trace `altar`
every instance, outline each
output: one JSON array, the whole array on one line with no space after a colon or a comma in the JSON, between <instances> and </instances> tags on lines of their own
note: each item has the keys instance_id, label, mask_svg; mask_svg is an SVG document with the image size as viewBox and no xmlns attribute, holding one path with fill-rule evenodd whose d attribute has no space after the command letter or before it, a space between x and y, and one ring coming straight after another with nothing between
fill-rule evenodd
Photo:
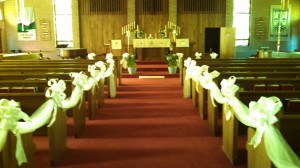
<instances>
[{"instance_id":1,"label":"altar","mask_svg":"<svg viewBox=\"0 0 300 168\"><path fill-rule=\"evenodd\" d=\"M165 57L166 52L168 52L171 44L170 41L170 39L133 39L133 47L136 52L138 60L140 61L147 60L164 60L164 55Z\"/></svg>"}]
</instances>

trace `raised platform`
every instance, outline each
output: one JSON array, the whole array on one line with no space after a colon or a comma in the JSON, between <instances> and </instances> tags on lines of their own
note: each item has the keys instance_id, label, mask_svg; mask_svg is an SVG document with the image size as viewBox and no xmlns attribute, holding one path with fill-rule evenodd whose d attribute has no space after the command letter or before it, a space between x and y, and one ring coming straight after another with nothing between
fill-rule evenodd
<instances>
[{"instance_id":1,"label":"raised platform","mask_svg":"<svg viewBox=\"0 0 300 168\"><path fill-rule=\"evenodd\" d=\"M137 70L136 74L128 74L128 71L125 69L123 69L122 76L124 78L140 78L140 76L146 76L154 78L158 76L162 76L165 78L179 78L179 69L177 69L177 73L175 74L169 74L167 66L167 64L165 61L157 60L152 60L150 61L137 61Z\"/></svg>"}]
</instances>

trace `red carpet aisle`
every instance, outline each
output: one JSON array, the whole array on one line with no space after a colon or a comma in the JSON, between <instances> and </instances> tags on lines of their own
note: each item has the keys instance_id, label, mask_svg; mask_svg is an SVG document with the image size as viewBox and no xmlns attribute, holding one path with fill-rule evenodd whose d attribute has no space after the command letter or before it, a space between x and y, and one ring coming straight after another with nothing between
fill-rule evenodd
<instances>
[{"instance_id":1,"label":"red carpet aisle","mask_svg":"<svg viewBox=\"0 0 300 168\"><path fill-rule=\"evenodd\" d=\"M227 159L221 149L221 137L212 137L208 128L207 121L202 121L198 116L196 110L192 105L191 99L182 99L182 86L180 86L178 78L155 79L145 79L123 78L123 85L118 88L118 98L114 99L106 99L105 107L100 109L96 120L91 121L87 121L87 128L82 138L76 139L72 138L71 133L67 143L69 148L64 159L57 167L74 168L90 168L94 167L107 168L213 168L228 168L232 167ZM49 165L45 159L47 153L39 151L37 155L39 162L36 167L47 167ZM246 167L245 163L238 168Z\"/></svg>"}]
</instances>

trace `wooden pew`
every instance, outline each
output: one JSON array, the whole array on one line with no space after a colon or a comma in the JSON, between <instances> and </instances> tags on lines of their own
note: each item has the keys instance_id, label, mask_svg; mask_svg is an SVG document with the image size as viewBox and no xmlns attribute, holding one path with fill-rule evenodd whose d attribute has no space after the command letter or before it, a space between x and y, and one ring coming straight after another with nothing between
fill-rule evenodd
<instances>
[{"instance_id":1,"label":"wooden pew","mask_svg":"<svg viewBox=\"0 0 300 168\"><path fill-rule=\"evenodd\" d=\"M48 85L48 81L46 80L0 80L0 86L3 86L8 88L9 89L15 87L35 87L37 91L44 92L49 87ZM74 122L74 136L76 137L80 137L82 134L86 126L85 118L86 112L85 108L85 104L86 103L82 102L78 106L71 109L72 111L72 115ZM66 94L69 95L71 94L72 88L73 86L70 80L65 80L65 82L67 86ZM8 93L12 91L8 90Z\"/></svg>"},{"instance_id":2,"label":"wooden pew","mask_svg":"<svg viewBox=\"0 0 300 168\"><path fill-rule=\"evenodd\" d=\"M271 168L275 168L268 156L267 156L264 143L264 139L262 137L262 140L260 144L255 148L252 146L248 144L246 144L247 153L247 166L250 167L256 167ZM250 127L249 126L247 135L248 139L246 140L250 141L252 137L255 133L255 129Z\"/></svg>"},{"instance_id":3,"label":"wooden pew","mask_svg":"<svg viewBox=\"0 0 300 168\"><path fill-rule=\"evenodd\" d=\"M300 126L299 121L300 123L300 113L295 115L283 114L280 118L280 122L279 127L280 131L286 140L293 149L295 153L299 155L300 154L299 141L295 136L299 135L299 130ZM274 164L272 162L269 158L266 152L263 137L262 140L260 144L255 148L252 146L248 144L246 145L248 160L248 167L258 167L271 168L275 168ZM247 137L249 142L255 133L255 129L250 127L248 127Z\"/></svg>"},{"instance_id":4,"label":"wooden pew","mask_svg":"<svg viewBox=\"0 0 300 168\"><path fill-rule=\"evenodd\" d=\"M238 157L238 134L241 124L239 124L237 119L233 116L230 120L226 120L223 116L222 121L222 148L225 154L232 164L234 165L237 163ZM299 90L297 91L239 91L238 96L239 99L247 106L249 105L250 101L256 101L262 96L268 97L275 96L279 98L283 103L285 99L295 98L299 98L300 96L300 92ZM289 131L288 131L291 127L291 126L300 128L300 123L299 121L295 122L299 117L295 118L283 115L279 117L279 124L283 132L283 134L288 133L286 134L291 134L291 133L295 136L293 137L289 137L287 138L292 138L299 139L300 137L296 137L296 135L298 136L297 132L294 128ZM223 107L223 114L221 115L225 116L225 109L227 109L224 104ZM293 146L299 150L300 150L300 146L299 145L297 146ZM287 139L288 141L291 139Z\"/></svg>"},{"instance_id":5,"label":"wooden pew","mask_svg":"<svg viewBox=\"0 0 300 168\"><path fill-rule=\"evenodd\" d=\"M88 65L92 65L96 62L95 61L89 60L83 61L79 61L75 62L75 61L51 60L43 61L45 60L35 61L30 61L26 60L28 61L10 61L8 62L4 61L0 62L0 72L5 73L23 73L21 74L32 73L33 70L36 73L59 73L78 72L83 71L87 73L88 75ZM117 73L119 72L117 68L115 68L114 71L115 80L114 80L116 87L119 79L119 85L121 81L121 75ZM108 97L112 98L116 96L111 94L109 86L112 84L108 83L107 82L108 88ZM98 103L100 104L98 105L103 105L104 103L104 99L100 99L103 100L103 101ZM104 91L103 93L102 91L103 95L99 95L104 98ZM116 67L116 63L115 61L115 65Z\"/></svg>"},{"instance_id":6,"label":"wooden pew","mask_svg":"<svg viewBox=\"0 0 300 168\"><path fill-rule=\"evenodd\" d=\"M300 59L296 58L272 58L262 59L242 58L235 58L231 59L199 59L195 60L198 66L206 65L211 67L209 68L218 67L238 67L242 66L255 67L279 67L283 66L287 67L288 66L292 67L290 66L296 67L294 66L299 66ZM180 75L184 76L183 77L182 79L186 78L184 74L185 68L182 63L180 70Z\"/></svg>"},{"instance_id":7,"label":"wooden pew","mask_svg":"<svg viewBox=\"0 0 300 168\"><path fill-rule=\"evenodd\" d=\"M2 152L0 152L0 168L18 167L21 168L31 168L34 166L33 161L35 149L35 145L33 141L32 133L29 133L21 135L22 139L23 146L27 160L27 163L23 163L23 164L19 166L15 156L16 144L16 137L10 131L8 134L6 143L4 148Z\"/></svg>"},{"instance_id":8,"label":"wooden pew","mask_svg":"<svg viewBox=\"0 0 300 168\"><path fill-rule=\"evenodd\" d=\"M66 127L67 121L66 114L65 110L61 109L58 109L56 120L52 126L47 129L48 138L49 142L50 164L51 166L55 166L62 158L67 149L67 138ZM22 111L26 112L30 117L46 100L45 96L45 92L40 92L38 93L0 93L0 99L4 98L10 100L15 100L16 102L20 102ZM32 149L32 142L27 142L27 141L22 145L27 144L26 148L31 149ZM13 148L14 145L8 149L12 152ZM29 137L27 140L31 141L33 139ZM29 150L29 154L33 153ZM29 156L30 159L33 156Z\"/></svg>"},{"instance_id":9,"label":"wooden pew","mask_svg":"<svg viewBox=\"0 0 300 168\"><path fill-rule=\"evenodd\" d=\"M299 89L299 79L300 73L298 72L244 72L222 72L219 77L215 80L216 84L220 84L221 80L226 79L227 79L231 76L236 76L237 80L236 79L236 84L240 86L242 88L248 89L255 84L275 84L273 83L282 84L292 84L298 88L295 89ZM206 119L207 117L207 100L211 100L207 97L208 94L206 89L204 89L200 84L198 87L198 91L196 94L196 89L192 87L192 93L198 96L194 96L195 100L193 101L197 101L198 107L198 111L201 118L202 119Z\"/></svg>"},{"instance_id":10,"label":"wooden pew","mask_svg":"<svg viewBox=\"0 0 300 168\"><path fill-rule=\"evenodd\" d=\"M228 67L228 68L223 69L223 71L217 71L221 73L219 77L221 79L229 78L230 76L243 77L251 77L260 78L264 77L269 78L279 77L284 78L299 78L300 76L300 68L290 68L289 70L285 71L286 70L282 71L280 69L272 68L264 68L258 69L252 68L254 69L248 68L249 69L244 69L244 71L243 72L241 68L239 71L235 71L236 69ZM194 106L197 107L198 107L198 102L197 100L199 95L197 94L196 90L196 86L194 81L192 81L192 101ZM214 68L209 71L211 72L216 69L214 69Z\"/></svg>"},{"instance_id":11,"label":"wooden pew","mask_svg":"<svg viewBox=\"0 0 300 168\"><path fill-rule=\"evenodd\" d=\"M61 60L49 60L45 59L41 60L4 60L0 61L0 67L26 67L32 67L33 65L37 67L37 66L41 67L45 67L45 65L49 66L62 67L79 67L86 68L87 70L88 65L92 65L99 61L103 61L106 62L106 61L105 57L96 57L96 59L94 60L81 59ZM116 82L119 86L122 82L122 76L121 71L122 73L122 67L120 66L120 62L121 58L118 56L114 56L113 58L115 62L115 64L114 73L116 78Z\"/></svg>"},{"instance_id":12,"label":"wooden pew","mask_svg":"<svg viewBox=\"0 0 300 168\"><path fill-rule=\"evenodd\" d=\"M50 79L56 79L69 80L71 79L69 75L69 73L61 73L47 74L49 73L43 74L38 74L34 73L28 74L30 73L25 74L7 73L4 74L0 73L0 80L12 80L16 79L23 80L31 79L32 80L36 79L39 80L43 80L47 81ZM103 96L99 96L99 94L103 94L104 90L104 87L100 87L103 86L100 81L99 84L99 89L97 92L97 94L93 94L92 93L92 91L88 91L87 93L93 95L90 96L96 96L92 99L89 100L92 100L87 102L90 104L89 107L93 106L99 106L103 101L103 99L99 99L105 97ZM90 119L94 119L92 117L96 115L98 107L93 107L95 108L89 108L88 111L90 118Z\"/></svg>"},{"instance_id":13,"label":"wooden pew","mask_svg":"<svg viewBox=\"0 0 300 168\"><path fill-rule=\"evenodd\" d=\"M293 90L300 90L300 78L291 78L291 79L288 79L288 78L241 78L236 80L235 84L239 86L241 90L245 90L245 91L253 91L254 89L253 89L256 84L266 84L266 86L271 85L271 84L278 84L278 87L280 87L281 84L281 87L287 87L287 86L284 86L288 84L292 84L288 86L291 87L289 90L293 91ZM205 111L204 110L199 110L200 116L206 116L210 127L209 127L212 133L215 136L217 135L220 135L221 131L220 127L218 125L218 118L220 118L220 110L222 108L214 107L211 101L210 91L207 92L200 86L199 89L202 89L202 94L199 94L199 100L198 100L201 105L205 103L206 108L209 110ZM276 90L265 89L266 92L271 92ZM205 97L205 101L200 99ZM282 90L288 90L286 88L284 88ZM280 88L278 88L278 90L277 91L281 90ZM216 83L218 82L220 83L218 79ZM207 95L203 96L203 94L207 94ZM205 96L207 96L207 100ZM220 88L222 87L220 86ZM204 107L201 107L204 108Z\"/></svg>"}]
</instances>

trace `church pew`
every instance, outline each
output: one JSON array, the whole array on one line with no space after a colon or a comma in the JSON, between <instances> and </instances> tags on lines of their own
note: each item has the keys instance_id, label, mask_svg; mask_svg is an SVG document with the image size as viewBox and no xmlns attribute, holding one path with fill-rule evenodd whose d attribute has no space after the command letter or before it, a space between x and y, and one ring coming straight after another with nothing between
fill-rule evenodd
<instances>
[{"instance_id":1,"label":"church pew","mask_svg":"<svg viewBox=\"0 0 300 168\"><path fill-rule=\"evenodd\" d=\"M255 148L252 146L248 144L246 144L247 154L247 166L250 167L258 167L271 168L275 168L275 167L272 163L272 162L269 158L266 153L264 142L264 138L262 137L261 143ZM249 142L255 133L255 129L250 127L248 128L247 137L247 141Z\"/></svg>"},{"instance_id":2,"label":"church pew","mask_svg":"<svg viewBox=\"0 0 300 168\"><path fill-rule=\"evenodd\" d=\"M236 84L240 86L240 88L245 88L246 90L250 88L255 84L293 84L298 89L300 88L299 83L299 78L300 74L298 70L298 72L292 71L294 72L222 72L219 77L215 79L216 84L220 84L221 80L226 79L227 79L231 76L236 76L237 80L236 79ZM207 100L209 100L207 97L207 90L205 89L200 85L198 87L198 93L195 88L192 88L192 94L193 94L197 95L193 97L196 99L193 101L197 101L199 115L201 119L206 119L207 117Z\"/></svg>"},{"instance_id":3,"label":"church pew","mask_svg":"<svg viewBox=\"0 0 300 168\"><path fill-rule=\"evenodd\" d=\"M279 95L286 92L293 92L292 94L296 93L299 91L300 85L300 80L299 78L291 79L286 79L276 78L272 79L252 79L252 81L246 78L244 82L243 79L237 80L236 79L236 84L240 86L240 87L244 87L245 86L240 84L243 83L247 85L250 84L251 86L251 82L264 83L273 83L275 80L279 85L282 84L287 84L286 82L290 82L288 84L292 84L294 88L290 90L263 90L259 93L264 94L279 94ZM203 93L206 94L207 98L205 101L199 103L201 104L205 104L207 109L207 111L199 111L200 116L207 116L209 127L211 131L214 136L218 135L221 133L221 129L218 125L218 119L221 114L220 111L221 111L219 106L215 108L211 101L210 91L206 92ZM249 90L250 86L248 86L248 90L244 90L249 92L251 91L256 92L253 90ZM240 89L240 90L243 94L244 89ZM247 84L247 81L251 81L249 82Z\"/></svg>"},{"instance_id":4,"label":"church pew","mask_svg":"<svg viewBox=\"0 0 300 168\"><path fill-rule=\"evenodd\" d=\"M285 115L281 116L280 120L281 120L279 127L280 131L291 147L294 147L293 151L299 156L299 141L295 135L297 136L299 134L299 130L300 126L299 127L300 118L299 114L297 115ZM248 144L246 144L247 154L248 159L247 163L248 167L258 167L271 168L275 168L274 164L272 162L267 155L264 143L263 136L260 144L255 148L252 146ZM253 136L255 132L255 128L248 127L247 137L249 142ZM289 124L288 126L290 127L285 128L287 124L281 124L287 122L291 123L290 120L292 120L293 127L291 128ZM286 135L287 131L289 135L287 137ZM297 146L298 148L297 147L295 151L295 146ZM289 142L293 140L293 143Z\"/></svg>"},{"instance_id":5,"label":"church pew","mask_svg":"<svg viewBox=\"0 0 300 168\"><path fill-rule=\"evenodd\" d=\"M29 80L27 79L34 80L44 80L48 81L50 79L56 79L69 80L71 79L69 75L69 73L61 73L47 74L49 73L43 74L38 74L34 73L28 74L30 73L24 74L6 73L4 74L0 73L0 80L13 80L17 79L22 80ZM105 97L100 95L104 94L104 86L103 86L101 81L100 80L98 91L94 93L98 93L97 94L93 94L92 90L87 92L88 95L91 94L91 96L96 96L92 99L89 99L92 101L88 101L89 105L89 107L93 107L95 108L88 108L88 114L89 112L90 119L94 119L90 117L94 117L96 112L97 114L97 110L95 110L99 107L94 107L95 106L99 106L103 104L104 100L102 99Z\"/></svg>"},{"instance_id":6,"label":"church pew","mask_svg":"<svg viewBox=\"0 0 300 168\"><path fill-rule=\"evenodd\" d=\"M55 166L63 157L63 156L67 149L67 132L66 127L67 123L67 119L65 110L59 108L57 112L56 120L52 126L47 128L48 141L49 145L50 163L48 163L52 166ZM22 111L26 112L30 117L46 100L45 96L45 92L39 92L37 93L0 93L0 99L4 98L10 100L15 100L16 102L20 102L21 107ZM29 144L28 148L31 148L31 142L25 142ZM8 149L10 150L14 150L13 147L12 149Z\"/></svg>"},{"instance_id":7,"label":"church pew","mask_svg":"<svg viewBox=\"0 0 300 168\"><path fill-rule=\"evenodd\" d=\"M273 58L259 59L247 58L219 59L212 59L208 58L210 59L197 59L195 60L198 66L206 65L211 67L209 68L218 67L238 67L242 66L253 67L261 66L262 67L276 67L287 66L285 67L292 66L299 66L300 59L298 58ZM182 63L180 70L186 71L185 70L185 66L184 68ZM183 75L183 81L185 78L184 73L180 71L179 73L182 75Z\"/></svg>"},{"instance_id":8,"label":"church pew","mask_svg":"<svg viewBox=\"0 0 300 168\"><path fill-rule=\"evenodd\" d=\"M280 76L277 78L251 78L253 77L246 78L242 77L238 77L235 83L237 85L242 89L247 90L253 90L253 87L257 84L263 84L267 85L265 90L267 90L267 86L275 84L277 84L281 87L285 87L285 91L289 86L290 85L292 85L294 90L300 90L300 78L281 78ZM197 93L198 100L198 111L201 118L202 119L207 119L207 100L211 100L207 98L207 90L205 89L200 85L198 88L199 93ZM215 80L216 84L220 84L220 83L223 78L221 79L218 78Z\"/></svg>"},{"instance_id":9,"label":"church pew","mask_svg":"<svg viewBox=\"0 0 300 168\"><path fill-rule=\"evenodd\" d=\"M255 68L257 67L247 68L242 68L238 70L230 67L226 68L225 67L222 71L218 70L218 72L220 72L220 74L219 78L221 79L228 78L231 76L242 77L247 77L264 78L262 77L271 78L277 77L286 78L295 78L300 77L300 68L292 68L292 67L287 70L282 70L275 68L267 67ZM192 81L192 90L191 92L193 105L198 108L198 102L197 100L199 95L197 94L196 89L196 85L194 81ZM210 72L214 71L212 70L217 70L216 68L210 68Z\"/></svg>"},{"instance_id":10,"label":"church pew","mask_svg":"<svg viewBox=\"0 0 300 168\"><path fill-rule=\"evenodd\" d=\"M45 65L49 66L62 67L74 67L74 66L78 67L82 67L87 69L88 65L92 65L99 61L101 61L106 62L106 61L105 57L96 57L96 59L95 60L81 59L75 59L61 60L63 59L55 60L50 60L46 59L38 60L4 60L0 61L0 67L9 67L30 67L34 66L45 67ZM119 86L122 82L122 76L121 71L122 73L122 68L120 64L121 57L117 56L112 57L114 58L115 64L114 73L116 78L116 82Z\"/></svg>"},{"instance_id":11,"label":"church pew","mask_svg":"<svg viewBox=\"0 0 300 168\"><path fill-rule=\"evenodd\" d=\"M238 160L238 138L241 127L242 126L235 117L231 117L228 121L224 118L226 117L222 117L222 148L225 154L232 164L235 165ZM279 98L283 103L287 99L296 98L300 98L300 90L296 91L238 91L237 96L247 107L251 101L256 101L262 96L268 97L275 96ZM298 131L295 127L300 129L300 125L299 118L300 120L300 115L286 115L284 109L283 110L282 115L278 116L280 128L283 134L290 135L285 137L287 141L292 141L292 139L299 139L300 137ZM300 150L300 145L294 143L291 147L297 150ZM222 107L223 113L222 111L222 116L225 116L225 109L227 109L224 104ZM217 110L214 111L217 112Z\"/></svg>"},{"instance_id":12,"label":"church pew","mask_svg":"<svg viewBox=\"0 0 300 168\"><path fill-rule=\"evenodd\" d=\"M35 87L37 91L42 92L43 92L49 87L48 85L48 81L44 80L0 80L0 86L2 86L8 88L7 94L8 93L13 92L9 89L16 87L23 88L30 88ZM85 119L85 115L86 111L85 108L85 104L86 103L82 102L78 106L71 109L74 122L74 136L76 137L80 137L80 136L83 132L86 126ZM68 97L71 93L72 89L73 85L72 86L72 81L68 80L65 80L65 81L67 88L65 92L67 95Z\"/></svg>"},{"instance_id":13,"label":"church pew","mask_svg":"<svg viewBox=\"0 0 300 168\"><path fill-rule=\"evenodd\" d=\"M33 161L35 149L36 148L34 143L33 140L32 133L23 134L21 135L23 146L27 160L27 162L19 166L15 156L16 142L16 136L9 132L7 138L7 140L5 146L0 154L0 168L18 167L21 168L30 168L34 167Z\"/></svg>"},{"instance_id":14,"label":"church pew","mask_svg":"<svg viewBox=\"0 0 300 168\"><path fill-rule=\"evenodd\" d=\"M8 63L6 62L1 62L3 63L2 65L0 61L0 72L5 73L23 73L21 74L32 73L33 70L36 73L60 73L77 72L84 71L87 75L88 73L88 65L92 65L96 62L91 60L85 61L80 61L79 63L72 61L68 61L54 60L52 61L18 61L12 62L12 61ZM114 71L115 79L114 81L116 86L118 83L118 79L120 85L121 78L119 74L118 75L118 71L115 67ZM109 89L108 89L108 97L112 98L116 95L113 96ZM104 102L99 102L100 104L98 105L103 105ZM108 87L109 88L110 83L107 83ZM27 64L20 64L22 63L26 62L25 63ZM104 97L104 94L100 96ZM119 79L116 78L118 77Z\"/></svg>"}]
</instances>

